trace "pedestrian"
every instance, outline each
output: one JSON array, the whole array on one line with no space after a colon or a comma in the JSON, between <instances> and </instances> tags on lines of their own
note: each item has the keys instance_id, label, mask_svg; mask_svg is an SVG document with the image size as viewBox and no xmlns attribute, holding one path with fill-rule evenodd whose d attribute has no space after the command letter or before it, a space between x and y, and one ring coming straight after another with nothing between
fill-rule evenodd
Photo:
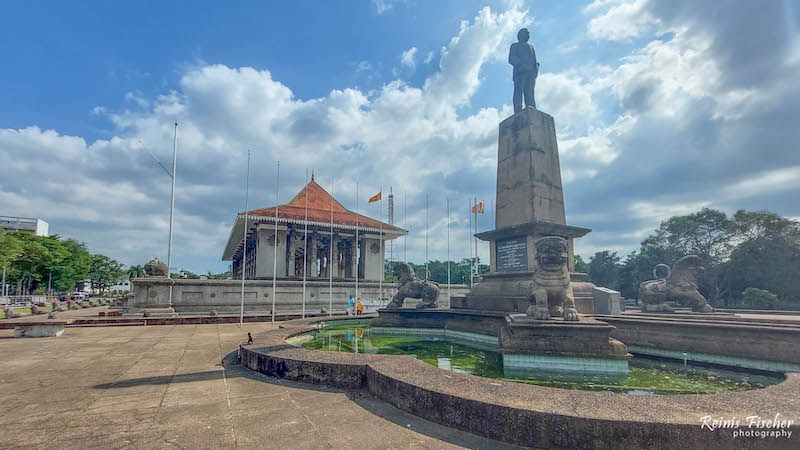
<instances>
[{"instance_id":1,"label":"pedestrian","mask_svg":"<svg viewBox=\"0 0 800 450\"><path fill-rule=\"evenodd\" d=\"M355 303L354 297L355 296L351 295L348 300L347 315L351 315L350 316L354 315Z\"/></svg>"},{"instance_id":2,"label":"pedestrian","mask_svg":"<svg viewBox=\"0 0 800 450\"><path fill-rule=\"evenodd\" d=\"M363 313L363 308L360 297L357 302L357 306L356 313L358 315L362 315Z\"/></svg>"}]
</instances>

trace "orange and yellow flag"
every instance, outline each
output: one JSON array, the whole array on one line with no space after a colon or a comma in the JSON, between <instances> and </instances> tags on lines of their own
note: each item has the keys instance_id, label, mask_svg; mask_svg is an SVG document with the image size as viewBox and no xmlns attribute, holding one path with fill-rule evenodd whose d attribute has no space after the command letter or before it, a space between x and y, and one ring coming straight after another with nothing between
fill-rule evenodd
<instances>
[{"instance_id":1,"label":"orange and yellow flag","mask_svg":"<svg viewBox=\"0 0 800 450\"><path fill-rule=\"evenodd\" d=\"M474 214L479 213L483 213L484 203L485 202L481 201L476 204L473 207L471 212Z\"/></svg>"},{"instance_id":2,"label":"orange and yellow flag","mask_svg":"<svg viewBox=\"0 0 800 450\"><path fill-rule=\"evenodd\" d=\"M379 192L379 193L369 198L368 203L376 202L377 201L381 200L381 192Z\"/></svg>"}]
</instances>

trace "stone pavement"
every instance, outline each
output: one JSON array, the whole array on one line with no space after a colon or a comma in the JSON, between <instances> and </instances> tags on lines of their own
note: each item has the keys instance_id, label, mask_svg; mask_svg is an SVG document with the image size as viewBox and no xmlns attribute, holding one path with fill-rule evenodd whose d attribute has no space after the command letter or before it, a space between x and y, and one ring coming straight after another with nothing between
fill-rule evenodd
<instances>
[{"instance_id":1,"label":"stone pavement","mask_svg":"<svg viewBox=\"0 0 800 450\"><path fill-rule=\"evenodd\" d=\"M0 330L0 448L106 449L121 448L434 448L510 448L504 444L418 419L360 391L353 392L269 378L233 364L233 353L249 331L254 334L274 326L266 323L246 323L242 331L236 324L67 328L62 336L54 338L13 338L13 330Z\"/></svg>"}]
</instances>

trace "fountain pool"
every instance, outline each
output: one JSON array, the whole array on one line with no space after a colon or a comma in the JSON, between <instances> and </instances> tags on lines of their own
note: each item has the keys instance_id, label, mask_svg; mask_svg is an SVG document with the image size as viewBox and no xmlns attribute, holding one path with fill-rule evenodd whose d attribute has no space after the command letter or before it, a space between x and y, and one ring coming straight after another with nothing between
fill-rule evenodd
<instances>
[{"instance_id":1,"label":"fountain pool","mask_svg":"<svg viewBox=\"0 0 800 450\"><path fill-rule=\"evenodd\" d=\"M581 375L557 373L538 373L533 376L504 371L501 354L497 351L483 350L437 338L427 338L416 336L381 335L379 328L373 329L365 322L357 324L329 322L319 329L291 339L292 343L307 348L328 351L379 354L408 355L444 370L509 381L568 389L599 391L637 395L704 394L728 391L742 391L761 388L781 382L784 378L781 374L757 373L698 366L665 359L635 357L630 362L627 376Z\"/></svg>"}]
</instances>

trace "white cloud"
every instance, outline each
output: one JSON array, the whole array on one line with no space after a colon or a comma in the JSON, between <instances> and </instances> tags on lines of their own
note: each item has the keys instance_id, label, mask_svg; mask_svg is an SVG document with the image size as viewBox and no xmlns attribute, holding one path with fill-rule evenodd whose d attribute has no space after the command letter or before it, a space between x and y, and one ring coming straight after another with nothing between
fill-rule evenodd
<instances>
[{"instance_id":1,"label":"white cloud","mask_svg":"<svg viewBox=\"0 0 800 450\"><path fill-rule=\"evenodd\" d=\"M711 201L703 201L688 203L658 203L650 201L641 201L633 204L629 207L630 213L635 217L661 222L673 216L690 214L710 205Z\"/></svg>"},{"instance_id":2,"label":"white cloud","mask_svg":"<svg viewBox=\"0 0 800 450\"><path fill-rule=\"evenodd\" d=\"M574 135L581 135L586 132L590 125L598 116L598 110L592 98L594 88L572 72L564 72L560 73L543 73L537 79L537 106L554 117L560 134L567 136Z\"/></svg>"},{"instance_id":3,"label":"white cloud","mask_svg":"<svg viewBox=\"0 0 800 450\"><path fill-rule=\"evenodd\" d=\"M281 199L282 203L302 187L306 167L316 169L318 181L328 185L331 175L336 178L335 195L348 207L355 208L355 180L360 179L362 197L387 185L408 193L409 211L423 211L425 192L451 196L454 202L479 194L484 199L495 193L479 193L463 182L493 176L498 122L510 112L487 108L459 118L455 109L466 102L480 85L479 69L495 52L504 34L513 33L525 16L516 9L497 14L486 7L471 21L463 22L458 33L445 48L440 68L419 89L397 79L368 94L357 89L334 90L324 97L300 100L268 71L246 67L234 68L219 64L194 67L183 73L177 89L149 100L132 93L127 97L137 108L104 113L115 127L115 137L88 143L81 138L34 127L18 130L0 129L0 164L12 174L0 185L0 201L16 214L49 219L57 232L86 241L93 250L138 265L155 256L165 257L170 180L137 143L141 139L167 164L175 121L179 122L175 241L176 265L199 271L223 269L218 260L235 214L242 209L243 176L247 149L253 148L256 177L251 177L250 207L274 205L273 178L275 160L281 160ZM431 241L441 242L441 207L431 210ZM409 239L409 255L419 262L425 253L414 236ZM413 212L409 217L416 234L423 233L424 225ZM432 249L431 258L444 259L439 244ZM366 210L362 201L361 212L377 216L377 210ZM454 212L454 221L466 211Z\"/></svg>"},{"instance_id":4,"label":"white cloud","mask_svg":"<svg viewBox=\"0 0 800 450\"><path fill-rule=\"evenodd\" d=\"M373 70L372 69L372 65L367 61L363 60L358 63L356 68L356 72L369 71Z\"/></svg>"},{"instance_id":5,"label":"white cloud","mask_svg":"<svg viewBox=\"0 0 800 450\"><path fill-rule=\"evenodd\" d=\"M721 193L731 199L740 199L761 196L768 194L772 194L789 190L800 190L800 166L795 166L758 173L751 175L746 178L724 187Z\"/></svg>"},{"instance_id":6,"label":"white cloud","mask_svg":"<svg viewBox=\"0 0 800 450\"><path fill-rule=\"evenodd\" d=\"M144 98L141 92L127 92L125 95L125 101L132 103L136 105L140 108L145 108L149 107L150 103L146 98Z\"/></svg>"},{"instance_id":7,"label":"white cloud","mask_svg":"<svg viewBox=\"0 0 800 450\"><path fill-rule=\"evenodd\" d=\"M431 62L433 58L433 51L429 51L429 52L425 58L424 60L424 64L427 64Z\"/></svg>"},{"instance_id":8,"label":"white cloud","mask_svg":"<svg viewBox=\"0 0 800 450\"><path fill-rule=\"evenodd\" d=\"M647 10L647 0L597 0L585 8L586 12L594 13L609 6L612 6L602 14L594 17L588 22L588 35L594 39L604 39L614 41L628 41L633 38L639 36L642 32L659 23L658 19Z\"/></svg>"},{"instance_id":9,"label":"white cloud","mask_svg":"<svg viewBox=\"0 0 800 450\"><path fill-rule=\"evenodd\" d=\"M411 48L403 52L401 58L401 64L413 70L415 68L416 64L415 60L415 56L417 52L417 47L411 47Z\"/></svg>"},{"instance_id":10,"label":"white cloud","mask_svg":"<svg viewBox=\"0 0 800 450\"><path fill-rule=\"evenodd\" d=\"M392 9L393 5L393 0L372 0L373 5L375 6L376 10L379 15Z\"/></svg>"}]
</instances>

